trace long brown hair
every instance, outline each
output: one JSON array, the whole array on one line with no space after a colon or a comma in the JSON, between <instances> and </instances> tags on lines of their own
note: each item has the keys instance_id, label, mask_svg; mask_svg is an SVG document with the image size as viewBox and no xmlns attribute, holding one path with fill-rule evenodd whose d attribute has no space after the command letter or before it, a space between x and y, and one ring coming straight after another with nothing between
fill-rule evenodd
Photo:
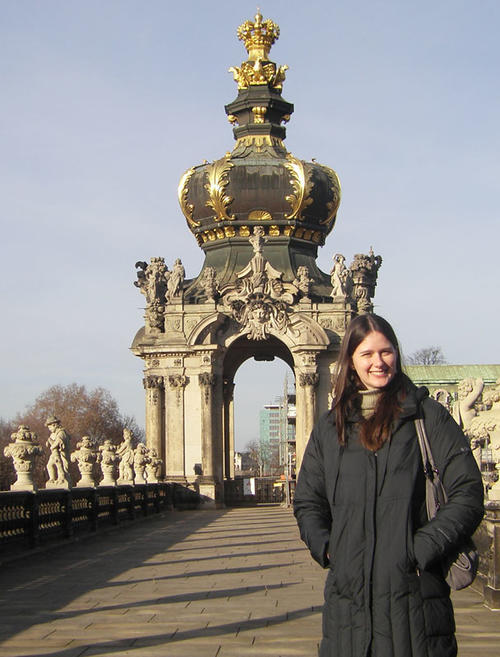
<instances>
[{"instance_id":1,"label":"long brown hair","mask_svg":"<svg viewBox=\"0 0 500 657\"><path fill-rule=\"evenodd\" d=\"M378 449L390 435L392 426L401 410L401 404L409 378L403 373L401 366L401 356L397 338L390 324L383 318L374 314L364 314L356 317L350 323L341 344L334 388L332 411L335 415L338 439L341 445L346 445L346 419L360 409L361 399L359 391L363 386L352 364L352 356L359 344L372 332L380 332L393 346L396 352L395 374L387 386L383 388L374 413L371 417L360 420L360 438L363 445L367 448L374 451Z\"/></svg>"}]
</instances>

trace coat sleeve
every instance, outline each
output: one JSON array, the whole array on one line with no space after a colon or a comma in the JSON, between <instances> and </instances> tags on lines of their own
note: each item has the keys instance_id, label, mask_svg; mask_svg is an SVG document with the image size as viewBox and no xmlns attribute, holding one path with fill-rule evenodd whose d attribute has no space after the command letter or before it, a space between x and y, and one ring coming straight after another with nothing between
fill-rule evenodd
<instances>
[{"instance_id":1,"label":"coat sleeve","mask_svg":"<svg viewBox=\"0 0 500 657\"><path fill-rule=\"evenodd\" d=\"M427 400L423 405L425 425L435 462L439 470L441 479L449 501L439 509L436 517L417 530L414 537L414 548L415 558L419 567L424 569L455 550L466 538L471 536L481 521L484 513L483 498L483 485L481 475L466 438L461 430L445 408L432 400Z\"/></svg>"},{"instance_id":2,"label":"coat sleeve","mask_svg":"<svg viewBox=\"0 0 500 657\"><path fill-rule=\"evenodd\" d=\"M294 512L300 531L301 538L308 547L313 558L323 567L327 567L329 563L327 553L332 520L330 508L327 497L325 481L325 467L323 450L320 439L320 429L315 427L307 444L297 482L294 500Z\"/></svg>"}]
</instances>

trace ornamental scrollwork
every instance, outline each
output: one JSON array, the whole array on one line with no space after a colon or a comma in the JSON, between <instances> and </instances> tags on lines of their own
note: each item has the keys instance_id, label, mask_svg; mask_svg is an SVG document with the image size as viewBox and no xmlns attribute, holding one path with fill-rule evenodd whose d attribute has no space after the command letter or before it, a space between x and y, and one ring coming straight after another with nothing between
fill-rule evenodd
<instances>
[{"instance_id":1,"label":"ornamental scrollwork","mask_svg":"<svg viewBox=\"0 0 500 657\"><path fill-rule=\"evenodd\" d=\"M194 166L184 173L180 180L178 188L178 198L181 209L190 227L194 228L200 226L200 222L195 221L193 218L194 205L188 202L187 197L189 189L188 185L191 178L195 171Z\"/></svg>"},{"instance_id":2,"label":"ornamental scrollwork","mask_svg":"<svg viewBox=\"0 0 500 657\"><path fill-rule=\"evenodd\" d=\"M331 186L330 190L332 194L332 200L328 201L327 204L328 215L323 221L319 222L328 226L331 224L332 228L335 221L336 216L341 200L341 187L339 177L334 170L324 165L320 165L327 175Z\"/></svg>"},{"instance_id":3,"label":"ornamental scrollwork","mask_svg":"<svg viewBox=\"0 0 500 657\"><path fill-rule=\"evenodd\" d=\"M225 189L229 182L228 172L234 165L226 156L208 166L207 171L207 177L208 181L205 185L205 189L208 193L210 199L206 202L206 206L212 208L215 214L214 221L230 220L234 220L234 215L229 215L227 210L233 199L233 198L225 193Z\"/></svg>"},{"instance_id":4,"label":"ornamental scrollwork","mask_svg":"<svg viewBox=\"0 0 500 657\"><path fill-rule=\"evenodd\" d=\"M229 308L229 312L233 318L242 328L242 333L247 335L248 339L259 340L266 340L271 332L284 333L290 329L290 306L294 299L294 292L298 292L295 286L283 283L281 272L273 268L263 255L264 231L261 226L256 226L249 240L253 248L254 255L244 269L237 273L237 281L235 285L227 286L223 292L223 304Z\"/></svg>"},{"instance_id":5,"label":"ornamental scrollwork","mask_svg":"<svg viewBox=\"0 0 500 657\"><path fill-rule=\"evenodd\" d=\"M290 182L293 190L292 194L286 196L285 199L291 206L291 211L284 216L288 219L302 219L302 212L314 202L310 195L313 187L311 170L302 162L289 153L287 156L287 161L284 165L291 175Z\"/></svg>"}]
</instances>

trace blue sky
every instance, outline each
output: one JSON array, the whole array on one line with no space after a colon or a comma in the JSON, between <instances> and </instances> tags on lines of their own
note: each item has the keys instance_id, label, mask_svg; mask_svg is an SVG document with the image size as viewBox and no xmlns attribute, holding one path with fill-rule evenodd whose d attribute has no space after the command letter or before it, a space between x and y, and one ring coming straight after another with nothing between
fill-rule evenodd
<instances>
[{"instance_id":1,"label":"blue sky","mask_svg":"<svg viewBox=\"0 0 500 657\"><path fill-rule=\"evenodd\" d=\"M223 108L238 92L228 68L247 59L245 50L236 37L236 27L255 13L255 4L240 1L188 2L109 0L4 0L0 5L0 65L3 90L0 108L0 208L3 230L1 417L10 418L50 385L74 382L109 388L123 411L143 420L142 362L127 350L141 323L143 299L134 285L134 263L161 254L169 265L180 256L189 278L198 274L204 259L177 205L177 184L182 173L192 165L219 157L232 148L233 136ZM282 95L296 107L287 129L286 147L299 158L315 159L336 169L343 186L343 198L336 227L317 259L323 270L330 271L332 254L342 252L348 261L371 246L383 259L375 302L377 311L392 321L406 353L431 344L440 345L451 363L500 363L500 305L498 297L500 228L498 219L500 86L498 82L500 7L498 0L426 0L416 3L405 0L334 0L310 2L271 0L260 5L263 14L280 24L281 34L271 53L273 61L290 66ZM281 393L285 365L246 363L236 377L237 440L240 446L258 434L258 408Z\"/></svg>"}]
</instances>

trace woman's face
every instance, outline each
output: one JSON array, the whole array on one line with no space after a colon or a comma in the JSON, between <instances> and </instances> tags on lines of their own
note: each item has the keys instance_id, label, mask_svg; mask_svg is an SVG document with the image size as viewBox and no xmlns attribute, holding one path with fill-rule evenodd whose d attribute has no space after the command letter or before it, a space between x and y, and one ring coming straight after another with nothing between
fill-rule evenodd
<instances>
[{"instance_id":1,"label":"woman's face","mask_svg":"<svg viewBox=\"0 0 500 657\"><path fill-rule=\"evenodd\" d=\"M363 340L354 351L352 357L352 367L356 372L364 388L370 390L374 390L384 388L393 378L396 372L397 356L396 350L390 341L381 333L377 331L372 331Z\"/></svg>"}]
</instances>

